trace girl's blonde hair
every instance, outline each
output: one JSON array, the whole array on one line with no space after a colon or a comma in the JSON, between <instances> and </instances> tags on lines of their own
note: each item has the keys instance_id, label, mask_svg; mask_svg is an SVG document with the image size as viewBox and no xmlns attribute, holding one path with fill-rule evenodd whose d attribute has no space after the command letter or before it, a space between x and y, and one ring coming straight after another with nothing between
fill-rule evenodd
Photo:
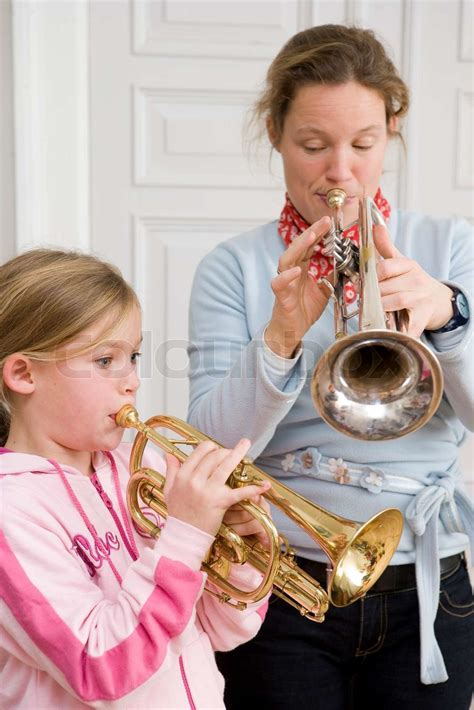
<instances>
[{"instance_id":1,"label":"girl's blonde hair","mask_svg":"<svg viewBox=\"0 0 474 710\"><path fill-rule=\"evenodd\" d=\"M98 337L100 341L126 317L134 306L139 308L137 296L131 287L126 282L117 268L93 256L71 251L47 249L35 249L17 256L0 267L0 446L7 440L10 423L10 409L7 389L3 380L3 370L6 359L15 352L20 352L35 360L48 361L55 360L63 347L82 332L103 319L110 318L110 327ZM93 349L97 342L87 344L86 350Z\"/></svg>"}]
</instances>

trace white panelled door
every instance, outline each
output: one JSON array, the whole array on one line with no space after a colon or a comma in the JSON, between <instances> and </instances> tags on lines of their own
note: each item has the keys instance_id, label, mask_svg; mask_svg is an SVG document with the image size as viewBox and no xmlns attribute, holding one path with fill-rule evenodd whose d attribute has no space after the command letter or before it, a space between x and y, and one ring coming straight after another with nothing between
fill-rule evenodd
<instances>
[{"instance_id":1,"label":"white panelled door","mask_svg":"<svg viewBox=\"0 0 474 710\"><path fill-rule=\"evenodd\" d=\"M143 304L145 337L140 408L144 416L163 411L185 418L187 407L187 311L193 273L202 256L220 241L274 217L280 208L282 189L279 164L275 163L270 174L267 159L248 161L242 141L242 126L269 62L288 37L310 21L307 2L238 2L234 0L169 0L90 3L91 146L92 249L116 262L135 286Z\"/></svg>"}]
</instances>

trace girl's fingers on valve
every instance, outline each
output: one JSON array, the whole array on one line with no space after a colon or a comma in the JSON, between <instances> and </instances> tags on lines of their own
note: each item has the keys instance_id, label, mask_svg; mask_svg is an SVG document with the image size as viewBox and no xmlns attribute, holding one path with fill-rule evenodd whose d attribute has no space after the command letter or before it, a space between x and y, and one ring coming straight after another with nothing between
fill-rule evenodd
<instances>
[{"instance_id":1,"label":"girl's fingers on valve","mask_svg":"<svg viewBox=\"0 0 474 710\"><path fill-rule=\"evenodd\" d=\"M249 500L253 503L264 510L268 513L270 512L270 506L268 502L264 497L262 494L253 497ZM267 482L269 487L265 490L267 490L271 487L271 483Z\"/></svg>"},{"instance_id":2,"label":"girl's fingers on valve","mask_svg":"<svg viewBox=\"0 0 474 710\"><path fill-rule=\"evenodd\" d=\"M232 506L227 510L224 517L224 521L226 524L243 523L249 522L254 519L253 515L249 512L244 510L240 505Z\"/></svg>"},{"instance_id":3,"label":"girl's fingers on valve","mask_svg":"<svg viewBox=\"0 0 474 710\"><path fill-rule=\"evenodd\" d=\"M182 469L183 473L188 474L194 474L196 470L200 470L202 463L209 454L216 451L219 447L215 442L210 441L206 441L200 443L192 452L183 464Z\"/></svg>"},{"instance_id":4,"label":"girl's fingers on valve","mask_svg":"<svg viewBox=\"0 0 474 710\"><path fill-rule=\"evenodd\" d=\"M213 478L215 473L226 459L229 453L229 449L218 447L218 448L208 453L200 462L195 475L199 475L204 479L208 479Z\"/></svg>"},{"instance_id":5,"label":"girl's fingers on valve","mask_svg":"<svg viewBox=\"0 0 474 710\"><path fill-rule=\"evenodd\" d=\"M230 489L229 494L230 505L234 505L248 499L261 494L264 491L268 490L271 486L270 482L264 482L260 485L251 485L245 486L241 488Z\"/></svg>"},{"instance_id":6,"label":"girl's fingers on valve","mask_svg":"<svg viewBox=\"0 0 474 710\"><path fill-rule=\"evenodd\" d=\"M251 444L249 440L244 438L239 441L233 449L224 449L226 455L213 472L212 477L218 484L220 482L225 483L232 472L242 460L249 449Z\"/></svg>"},{"instance_id":7,"label":"girl's fingers on valve","mask_svg":"<svg viewBox=\"0 0 474 710\"><path fill-rule=\"evenodd\" d=\"M259 534L265 535L261 525L257 520L253 519L251 521L239 522L235 523L234 531L238 534L242 536L246 536L250 535Z\"/></svg>"}]
</instances>

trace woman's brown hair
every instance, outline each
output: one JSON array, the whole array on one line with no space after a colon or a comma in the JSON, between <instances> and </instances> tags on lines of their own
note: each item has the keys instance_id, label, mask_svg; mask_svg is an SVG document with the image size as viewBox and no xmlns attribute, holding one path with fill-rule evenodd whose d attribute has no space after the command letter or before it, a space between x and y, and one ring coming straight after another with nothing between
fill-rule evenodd
<instances>
[{"instance_id":1,"label":"woman's brown hair","mask_svg":"<svg viewBox=\"0 0 474 710\"><path fill-rule=\"evenodd\" d=\"M3 379L3 369L6 359L15 352L21 352L32 359L45 361L57 359L64 345L76 337L82 332L103 319L111 326L100 336L101 340L128 315L133 306L139 307L137 296L115 267L93 256L77 252L48 249L35 249L17 256L0 267L0 445L4 444L8 436L10 421L10 408L7 391ZM94 347L97 343L88 343L87 350Z\"/></svg>"},{"instance_id":2,"label":"woman's brown hair","mask_svg":"<svg viewBox=\"0 0 474 710\"><path fill-rule=\"evenodd\" d=\"M302 87L313 84L337 85L353 81L378 92L385 102L387 125L392 117L400 118L407 113L409 102L408 89L382 45L372 31L359 28L328 24L309 28L294 35L282 48L269 67L266 79L266 86L255 105L253 116L256 121L270 121L276 144L280 141L286 116L297 91Z\"/></svg>"}]
</instances>

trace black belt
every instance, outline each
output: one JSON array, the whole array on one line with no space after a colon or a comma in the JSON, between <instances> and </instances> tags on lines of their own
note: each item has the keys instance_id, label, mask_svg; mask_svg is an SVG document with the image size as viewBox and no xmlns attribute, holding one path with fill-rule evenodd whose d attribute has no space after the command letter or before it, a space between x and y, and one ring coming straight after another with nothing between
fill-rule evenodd
<instances>
[{"instance_id":1,"label":"black belt","mask_svg":"<svg viewBox=\"0 0 474 710\"><path fill-rule=\"evenodd\" d=\"M368 594L405 590L412 588L416 588L415 564L407 564L405 565L392 565L388 566L382 575L369 590ZM305 558L298 557L296 561L298 565L325 588L327 585L327 564L310 560ZM463 561L463 554L459 553L445 558L440 559L440 571L442 577L446 577L453 573Z\"/></svg>"}]
</instances>

